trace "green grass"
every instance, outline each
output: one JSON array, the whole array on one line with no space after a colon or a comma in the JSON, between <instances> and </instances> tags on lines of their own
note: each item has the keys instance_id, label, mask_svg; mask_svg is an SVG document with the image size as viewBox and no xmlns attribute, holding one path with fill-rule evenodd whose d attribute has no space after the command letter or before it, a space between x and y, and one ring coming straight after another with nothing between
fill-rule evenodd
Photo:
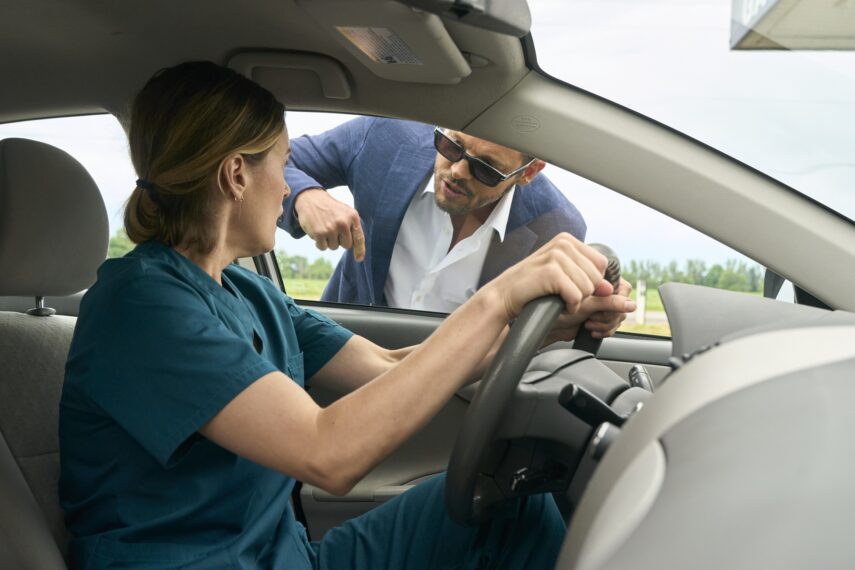
<instances>
[{"instance_id":1,"label":"green grass","mask_svg":"<svg viewBox=\"0 0 855 570\"><path fill-rule=\"evenodd\" d=\"M312 279L302 279L290 278L285 280L285 287L288 295L295 299L308 300L319 300L328 280Z\"/></svg>"},{"instance_id":2,"label":"green grass","mask_svg":"<svg viewBox=\"0 0 855 570\"><path fill-rule=\"evenodd\" d=\"M646 311L655 311L662 312L664 309L659 292L655 289L648 289L646 295ZM634 288L630 295L630 299L637 301L637 292Z\"/></svg>"},{"instance_id":3,"label":"green grass","mask_svg":"<svg viewBox=\"0 0 855 570\"><path fill-rule=\"evenodd\" d=\"M671 330L668 323L649 323L642 325L636 323L628 319L629 320L624 321L618 331L624 332L670 337L671 335Z\"/></svg>"},{"instance_id":4,"label":"green grass","mask_svg":"<svg viewBox=\"0 0 855 570\"><path fill-rule=\"evenodd\" d=\"M671 333L670 327L667 322L662 322L639 324L634 321L634 317L630 317L624 321L619 329L620 331L641 334L670 337ZM664 312L664 310L658 290L654 289L648 289L646 293L646 312ZM634 288L629 297L637 302L637 292Z\"/></svg>"}]
</instances>

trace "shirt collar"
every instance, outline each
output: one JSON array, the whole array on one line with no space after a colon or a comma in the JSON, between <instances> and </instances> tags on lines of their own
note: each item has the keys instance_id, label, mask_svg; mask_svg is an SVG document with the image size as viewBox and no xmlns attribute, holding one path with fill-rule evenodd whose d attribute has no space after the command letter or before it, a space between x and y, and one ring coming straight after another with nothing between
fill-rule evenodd
<instances>
[{"instance_id":1,"label":"shirt collar","mask_svg":"<svg viewBox=\"0 0 855 570\"><path fill-rule=\"evenodd\" d=\"M497 203L497 204L482 226L486 226L495 230L499 237L500 242L503 242L506 231L511 208L511 204L516 190L516 183L504 195ZM429 193L435 193L433 174L428 181L421 195L423 196Z\"/></svg>"},{"instance_id":2,"label":"shirt collar","mask_svg":"<svg viewBox=\"0 0 855 570\"><path fill-rule=\"evenodd\" d=\"M249 305L235 283L227 274L234 264L230 265L223 269L221 276L223 283L227 284L232 292L219 284L207 273L200 267L170 246L155 240L150 240L139 245L135 248L136 256L156 259L167 263L189 283L196 286L196 290L209 295L215 299L219 306L226 306L243 325L248 335L258 328L255 324L253 314L249 309Z\"/></svg>"},{"instance_id":3,"label":"shirt collar","mask_svg":"<svg viewBox=\"0 0 855 570\"><path fill-rule=\"evenodd\" d=\"M200 267L173 248L159 241L151 240L138 245L135 249L139 255L156 258L166 262L189 281L195 284L201 290L209 293L220 299L232 304L243 297L233 282L226 274L231 265L224 268L221 277L224 283L228 284L234 294L229 292Z\"/></svg>"},{"instance_id":4,"label":"shirt collar","mask_svg":"<svg viewBox=\"0 0 855 570\"><path fill-rule=\"evenodd\" d=\"M499 201L484 224L485 225L494 229L499 236L500 243L504 240L511 208L511 204L516 190L516 185L513 185L511 188Z\"/></svg>"}]
</instances>

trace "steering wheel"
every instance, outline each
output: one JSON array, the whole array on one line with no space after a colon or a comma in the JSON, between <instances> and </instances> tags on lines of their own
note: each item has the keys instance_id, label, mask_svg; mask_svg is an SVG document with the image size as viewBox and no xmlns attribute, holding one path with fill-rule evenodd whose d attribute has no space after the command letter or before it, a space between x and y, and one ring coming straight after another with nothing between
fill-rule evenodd
<instances>
[{"instance_id":1,"label":"steering wheel","mask_svg":"<svg viewBox=\"0 0 855 570\"><path fill-rule=\"evenodd\" d=\"M506 409L524 372L565 306L563 301L557 294L529 301L516 320L490 366L467 410L447 468L445 487L445 504L450 517L459 524L469 526L479 525L489 519L493 511L505 498L493 479L480 473L491 452L495 434ZM620 280L620 264L614 252L603 244L589 244L608 257L606 276L616 290ZM573 347L596 353L602 340L592 338L585 328L581 326ZM588 340L586 346L579 346L581 340L585 342L583 331L587 334Z\"/></svg>"},{"instance_id":2,"label":"steering wheel","mask_svg":"<svg viewBox=\"0 0 855 570\"><path fill-rule=\"evenodd\" d=\"M493 508L503 500L504 496L492 480L481 475L479 471L489 453L494 434L523 373L563 309L564 303L560 297L552 295L530 301L513 324L504 342L496 354L467 411L448 465L445 486L445 504L450 517L459 524L471 526L480 524L490 518Z\"/></svg>"}]
</instances>

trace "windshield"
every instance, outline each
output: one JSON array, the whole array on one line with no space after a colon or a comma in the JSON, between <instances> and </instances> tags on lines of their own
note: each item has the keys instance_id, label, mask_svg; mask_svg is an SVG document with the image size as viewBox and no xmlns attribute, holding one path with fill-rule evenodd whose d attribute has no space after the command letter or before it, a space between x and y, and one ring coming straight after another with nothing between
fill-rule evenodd
<instances>
[{"instance_id":1,"label":"windshield","mask_svg":"<svg viewBox=\"0 0 855 570\"><path fill-rule=\"evenodd\" d=\"M855 51L841 51L855 48L855 9L849 3L761 0L552 0L531 1L532 30L538 65L550 75L651 117L709 145L777 179L855 221ZM794 47L806 46L823 49L747 49L750 45L769 44L772 40ZM742 22L768 35L747 34Z\"/></svg>"}]
</instances>

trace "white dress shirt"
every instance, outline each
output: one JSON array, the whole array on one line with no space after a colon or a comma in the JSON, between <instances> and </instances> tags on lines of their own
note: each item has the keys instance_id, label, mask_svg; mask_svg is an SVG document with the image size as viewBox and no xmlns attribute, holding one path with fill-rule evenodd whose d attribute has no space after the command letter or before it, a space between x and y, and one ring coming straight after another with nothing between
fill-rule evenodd
<instances>
[{"instance_id":1,"label":"white dress shirt","mask_svg":"<svg viewBox=\"0 0 855 570\"><path fill-rule=\"evenodd\" d=\"M391 307L443 312L451 312L473 295L477 288L485 258L494 232L501 242L504 238L515 186L501 198L485 222L471 235L460 241L449 251L453 230L450 216L436 205L434 193L434 180L432 176L423 191L415 194L404 216L394 247L384 291L387 304Z\"/></svg>"}]
</instances>

